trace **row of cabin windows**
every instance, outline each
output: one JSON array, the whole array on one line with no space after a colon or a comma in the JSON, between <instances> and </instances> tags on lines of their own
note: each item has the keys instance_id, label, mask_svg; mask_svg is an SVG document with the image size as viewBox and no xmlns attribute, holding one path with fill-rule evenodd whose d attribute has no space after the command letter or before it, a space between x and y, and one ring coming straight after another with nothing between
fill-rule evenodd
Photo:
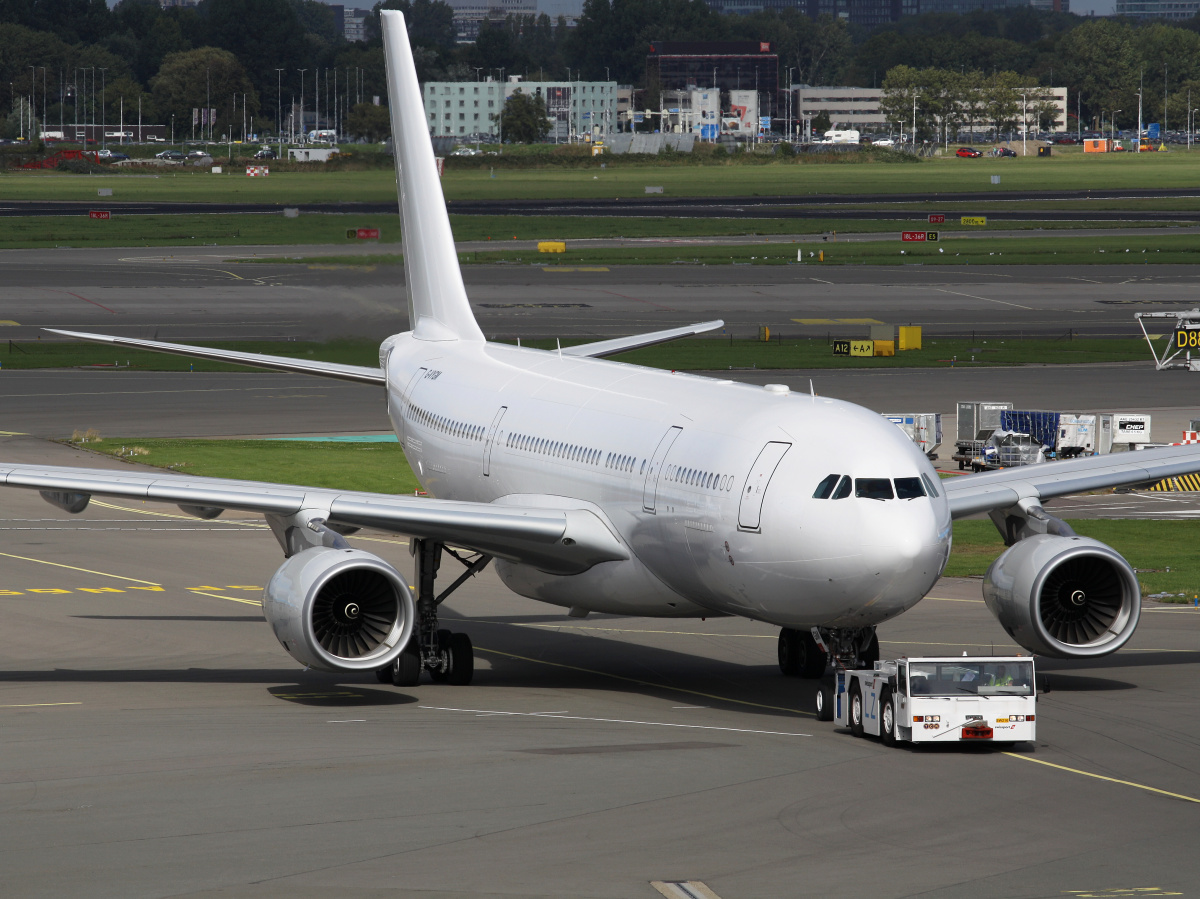
<instances>
[{"instance_id":1,"label":"row of cabin windows","mask_svg":"<svg viewBox=\"0 0 1200 899\"><path fill-rule=\"evenodd\" d=\"M591 464L595 464L599 461L602 451L577 445L521 434L513 433L508 436L506 443L507 447L529 452Z\"/></svg>"},{"instance_id":2,"label":"row of cabin windows","mask_svg":"<svg viewBox=\"0 0 1200 899\"><path fill-rule=\"evenodd\" d=\"M813 495L814 499L827 499L840 500L853 495L858 498L864 498L880 500L903 499L914 499L928 495L935 497L939 496L939 492L931 480L924 473L920 477L898 478L893 480L885 478L859 478L851 479L848 475L830 474L819 483Z\"/></svg>"},{"instance_id":3,"label":"row of cabin windows","mask_svg":"<svg viewBox=\"0 0 1200 899\"><path fill-rule=\"evenodd\" d=\"M731 490L734 482L733 477L681 466L669 466L666 475L666 480L702 489L725 491Z\"/></svg>"},{"instance_id":4,"label":"row of cabin windows","mask_svg":"<svg viewBox=\"0 0 1200 899\"><path fill-rule=\"evenodd\" d=\"M481 441L485 433L485 427L481 425L474 425L452 419L445 416L437 415L417 407L412 407L413 418L421 424L454 437L475 441Z\"/></svg>"}]
</instances>

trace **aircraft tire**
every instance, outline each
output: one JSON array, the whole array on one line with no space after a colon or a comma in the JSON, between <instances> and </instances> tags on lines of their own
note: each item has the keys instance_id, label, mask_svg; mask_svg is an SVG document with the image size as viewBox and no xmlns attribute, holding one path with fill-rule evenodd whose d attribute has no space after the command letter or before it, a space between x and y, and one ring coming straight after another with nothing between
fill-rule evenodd
<instances>
[{"instance_id":1,"label":"aircraft tire","mask_svg":"<svg viewBox=\"0 0 1200 899\"><path fill-rule=\"evenodd\" d=\"M455 633L450 636L449 649L450 666L446 676L447 683L452 685L461 686L469 684L473 678L474 665L473 660L473 647L468 635L461 633Z\"/></svg>"},{"instance_id":2,"label":"aircraft tire","mask_svg":"<svg viewBox=\"0 0 1200 899\"><path fill-rule=\"evenodd\" d=\"M811 680L824 676L828 663L828 655L819 646L810 631L797 632L798 653L797 674L802 678Z\"/></svg>"},{"instance_id":3,"label":"aircraft tire","mask_svg":"<svg viewBox=\"0 0 1200 899\"><path fill-rule=\"evenodd\" d=\"M414 637L397 657L390 669L392 685L396 687L413 687L418 685L420 680L421 666L420 650Z\"/></svg>"},{"instance_id":4,"label":"aircraft tire","mask_svg":"<svg viewBox=\"0 0 1200 899\"><path fill-rule=\"evenodd\" d=\"M778 638L778 662L781 672L786 676L798 676L801 672L801 654L803 650L801 646L801 635L799 631L789 628L781 628Z\"/></svg>"}]
</instances>

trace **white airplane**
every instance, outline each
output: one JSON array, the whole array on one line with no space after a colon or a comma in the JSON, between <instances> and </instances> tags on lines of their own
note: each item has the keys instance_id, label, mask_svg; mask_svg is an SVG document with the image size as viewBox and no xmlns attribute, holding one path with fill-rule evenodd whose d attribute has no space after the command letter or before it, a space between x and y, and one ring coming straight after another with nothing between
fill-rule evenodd
<instances>
[{"instance_id":1,"label":"white airplane","mask_svg":"<svg viewBox=\"0 0 1200 899\"><path fill-rule=\"evenodd\" d=\"M743 616L780 626L779 661L784 673L818 678L832 665L868 665L879 656L875 627L914 606L937 582L951 550L951 519L988 511L1010 547L993 565L982 587L987 604L1012 639L1033 653L1068 658L1104 656L1126 644L1138 623L1141 594L1133 571L1117 551L1079 535L1040 507L1045 498L1200 471L1200 447L1173 447L1020 468L940 481L929 461L895 426L865 408L838 400L604 361L600 357L717 327L720 322L548 351L487 342L474 319L460 273L402 13L384 10L382 17L400 200L410 330L384 340L376 369L64 331L55 332L82 339L374 384L384 389L393 428L428 497L341 492L287 485L137 472L0 464L0 485L38 489L49 502L78 514L95 494L167 502L204 519L230 509L264 514L287 558L264 590L263 613L286 652L305 665L336 672L369 672L400 686L416 685L423 669L436 681L466 684L474 672L470 639L438 627L438 604L493 559L498 576L514 592L585 615L590 611L656 617ZM410 534L416 589L390 563L345 542L360 527ZM448 554L465 566L459 577L439 590L439 568Z\"/></svg>"}]
</instances>

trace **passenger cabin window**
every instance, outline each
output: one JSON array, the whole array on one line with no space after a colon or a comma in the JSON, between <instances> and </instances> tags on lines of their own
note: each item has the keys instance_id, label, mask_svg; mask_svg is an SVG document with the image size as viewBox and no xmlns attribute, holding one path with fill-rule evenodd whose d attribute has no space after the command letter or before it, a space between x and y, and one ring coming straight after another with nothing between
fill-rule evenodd
<instances>
[{"instance_id":1,"label":"passenger cabin window","mask_svg":"<svg viewBox=\"0 0 1200 899\"><path fill-rule=\"evenodd\" d=\"M921 479L917 477L910 478L896 478L894 482L896 495L897 499L913 499L925 496L925 491Z\"/></svg>"},{"instance_id":2,"label":"passenger cabin window","mask_svg":"<svg viewBox=\"0 0 1200 899\"><path fill-rule=\"evenodd\" d=\"M865 498L879 500L889 500L894 498L891 480L884 478L858 478L855 482L855 496L859 498Z\"/></svg>"}]
</instances>

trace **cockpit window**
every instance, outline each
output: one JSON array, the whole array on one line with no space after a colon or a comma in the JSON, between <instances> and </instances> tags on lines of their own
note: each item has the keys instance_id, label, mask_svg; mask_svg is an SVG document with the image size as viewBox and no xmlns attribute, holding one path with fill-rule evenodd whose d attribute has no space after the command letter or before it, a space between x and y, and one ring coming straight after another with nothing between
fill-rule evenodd
<instances>
[{"instance_id":1,"label":"cockpit window","mask_svg":"<svg viewBox=\"0 0 1200 899\"><path fill-rule=\"evenodd\" d=\"M920 477L911 477L909 478L895 478L895 485L896 497L899 499L912 499L922 497L926 494Z\"/></svg>"},{"instance_id":2,"label":"cockpit window","mask_svg":"<svg viewBox=\"0 0 1200 899\"><path fill-rule=\"evenodd\" d=\"M940 495L932 479L931 479L926 475L922 473L921 477L925 485L927 491L930 496L937 497Z\"/></svg>"},{"instance_id":3,"label":"cockpit window","mask_svg":"<svg viewBox=\"0 0 1200 899\"><path fill-rule=\"evenodd\" d=\"M894 498L891 480L884 478L858 478L855 482L855 496L859 498L866 498L880 500L889 500Z\"/></svg>"},{"instance_id":4,"label":"cockpit window","mask_svg":"<svg viewBox=\"0 0 1200 899\"><path fill-rule=\"evenodd\" d=\"M832 499L837 500L844 499L850 496L852 489L852 482L850 476L843 476L836 489L833 494Z\"/></svg>"},{"instance_id":5,"label":"cockpit window","mask_svg":"<svg viewBox=\"0 0 1200 899\"><path fill-rule=\"evenodd\" d=\"M830 474L821 481L813 494L813 498L820 499L829 499L841 475L837 474Z\"/></svg>"}]
</instances>

